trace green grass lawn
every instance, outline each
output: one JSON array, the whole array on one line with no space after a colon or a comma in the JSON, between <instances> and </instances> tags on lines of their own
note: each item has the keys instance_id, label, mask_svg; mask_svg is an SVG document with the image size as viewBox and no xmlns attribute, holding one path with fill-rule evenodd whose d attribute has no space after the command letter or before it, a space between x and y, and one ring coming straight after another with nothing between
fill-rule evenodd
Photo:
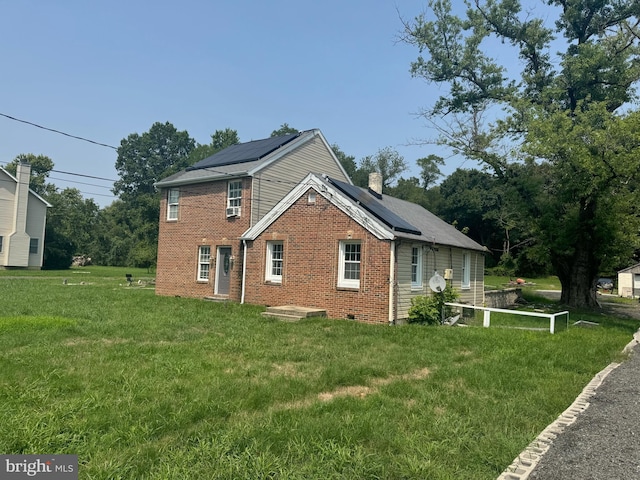
<instances>
[{"instance_id":1,"label":"green grass lawn","mask_svg":"<svg viewBox=\"0 0 640 480\"><path fill-rule=\"evenodd\" d=\"M620 352L639 325L635 321L600 317L601 327L590 329L571 328L559 334L506 329L427 327L412 325L397 327L364 325L353 321L317 319L291 323L262 319L260 307L155 296L146 271L86 267L67 272L46 272L24 279L14 271L0 275L0 451L5 454L78 454L80 463L79 479L349 479L364 478L495 479L536 435L566 409L594 375L612 361L621 360ZM124 273L132 273L141 285L125 286Z\"/></svg>"}]
</instances>

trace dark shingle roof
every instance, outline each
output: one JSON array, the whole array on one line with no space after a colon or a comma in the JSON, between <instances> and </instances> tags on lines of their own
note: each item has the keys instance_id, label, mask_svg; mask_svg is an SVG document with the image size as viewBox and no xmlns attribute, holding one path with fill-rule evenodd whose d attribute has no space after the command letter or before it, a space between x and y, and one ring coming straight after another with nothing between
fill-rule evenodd
<instances>
[{"instance_id":1,"label":"dark shingle roof","mask_svg":"<svg viewBox=\"0 0 640 480\"><path fill-rule=\"evenodd\" d=\"M398 215L386 208L374 195L367 191L355 186L333 179L328 179L332 184L384 223L389 227L396 231L417 235L421 235L421 231Z\"/></svg>"},{"instance_id":2,"label":"dark shingle roof","mask_svg":"<svg viewBox=\"0 0 640 480\"><path fill-rule=\"evenodd\" d=\"M188 171L234 164L249 162L258 160L276 150L300 135L298 134L287 135L252 141L233 145L222 150L213 155L202 160L187 168Z\"/></svg>"},{"instance_id":3,"label":"dark shingle roof","mask_svg":"<svg viewBox=\"0 0 640 480\"><path fill-rule=\"evenodd\" d=\"M325 179L345 194L353 201L361 206L396 232L396 236L410 239L474 250L485 251L485 248L458 230L453 226L427 210L420 205L386 195L376 196L367 189L354 186L329 178Z\"/></svg>"}]
</instances>

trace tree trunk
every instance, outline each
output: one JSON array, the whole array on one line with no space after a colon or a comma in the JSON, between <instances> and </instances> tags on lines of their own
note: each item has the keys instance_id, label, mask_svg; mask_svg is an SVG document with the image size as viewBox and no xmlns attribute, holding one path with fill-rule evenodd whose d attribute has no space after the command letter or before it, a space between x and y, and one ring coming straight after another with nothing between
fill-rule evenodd
<instances>
[{"instance_id":1,"label":"tree trunk","mask_svg":"<svg viewBox=\"0 0 640 480\"><path fill-rule=\"evenodd\" d=\"M594 253L596 240L594 236L592 227L595 214L595 205L591 203L582 208L573 251L571 255L557 256L554 262L559 279L562 287L561 302L573 308L592 308L598 306L595 286L600 264Z\"/></svg>"}]
</instances>

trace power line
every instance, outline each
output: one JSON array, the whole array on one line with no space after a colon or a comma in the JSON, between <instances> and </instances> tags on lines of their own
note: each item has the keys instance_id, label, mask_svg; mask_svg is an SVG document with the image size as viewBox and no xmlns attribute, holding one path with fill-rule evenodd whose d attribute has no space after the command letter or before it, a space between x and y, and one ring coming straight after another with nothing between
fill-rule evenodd
<instances>
[{"instance_id":1,"label":"power line","mask_svg":"<svg viewBox=\"0 0 640 480\"><path fill-rule=\"evenodd\" d=\"M69 175L77 176L94 179L107 181L111 182L115 182L118 180L116 180L100 177L88 175L69 172L56 170L52 169L51 172L59 173Z\"/></svg>"},{"instance_id":2,"label":"power line","mask_svg":"<svg viewBox=\"0 0 640 480\"><path fill-rule=\"evenodd\" d=\"M11 120L19 122L26 124L45 130L62 135L97 145L117 150L118 147L96 141L82 137L63 132L55 129L49 128L29 121L23 120L0 112L0 115Z\"/></svg>"}]
</instances>

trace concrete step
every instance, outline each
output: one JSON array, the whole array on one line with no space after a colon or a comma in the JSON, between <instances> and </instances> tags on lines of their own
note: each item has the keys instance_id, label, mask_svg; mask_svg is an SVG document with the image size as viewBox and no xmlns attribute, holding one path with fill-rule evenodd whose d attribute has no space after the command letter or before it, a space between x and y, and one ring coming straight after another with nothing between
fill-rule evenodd
<instances>
[{"instance_id":1,"label":"concrete step","mask_svg":"<svg viewBox=\"0 0 640 480\"><path fill-rule=\"evenodd\" d=\"M326 311L321 309L289 305L283 306L268 307L266 311L261 314L266 317L278 318L287 321L296 321L304 318L321 317L326 317Z\"/></svg>"}]
</instances>

